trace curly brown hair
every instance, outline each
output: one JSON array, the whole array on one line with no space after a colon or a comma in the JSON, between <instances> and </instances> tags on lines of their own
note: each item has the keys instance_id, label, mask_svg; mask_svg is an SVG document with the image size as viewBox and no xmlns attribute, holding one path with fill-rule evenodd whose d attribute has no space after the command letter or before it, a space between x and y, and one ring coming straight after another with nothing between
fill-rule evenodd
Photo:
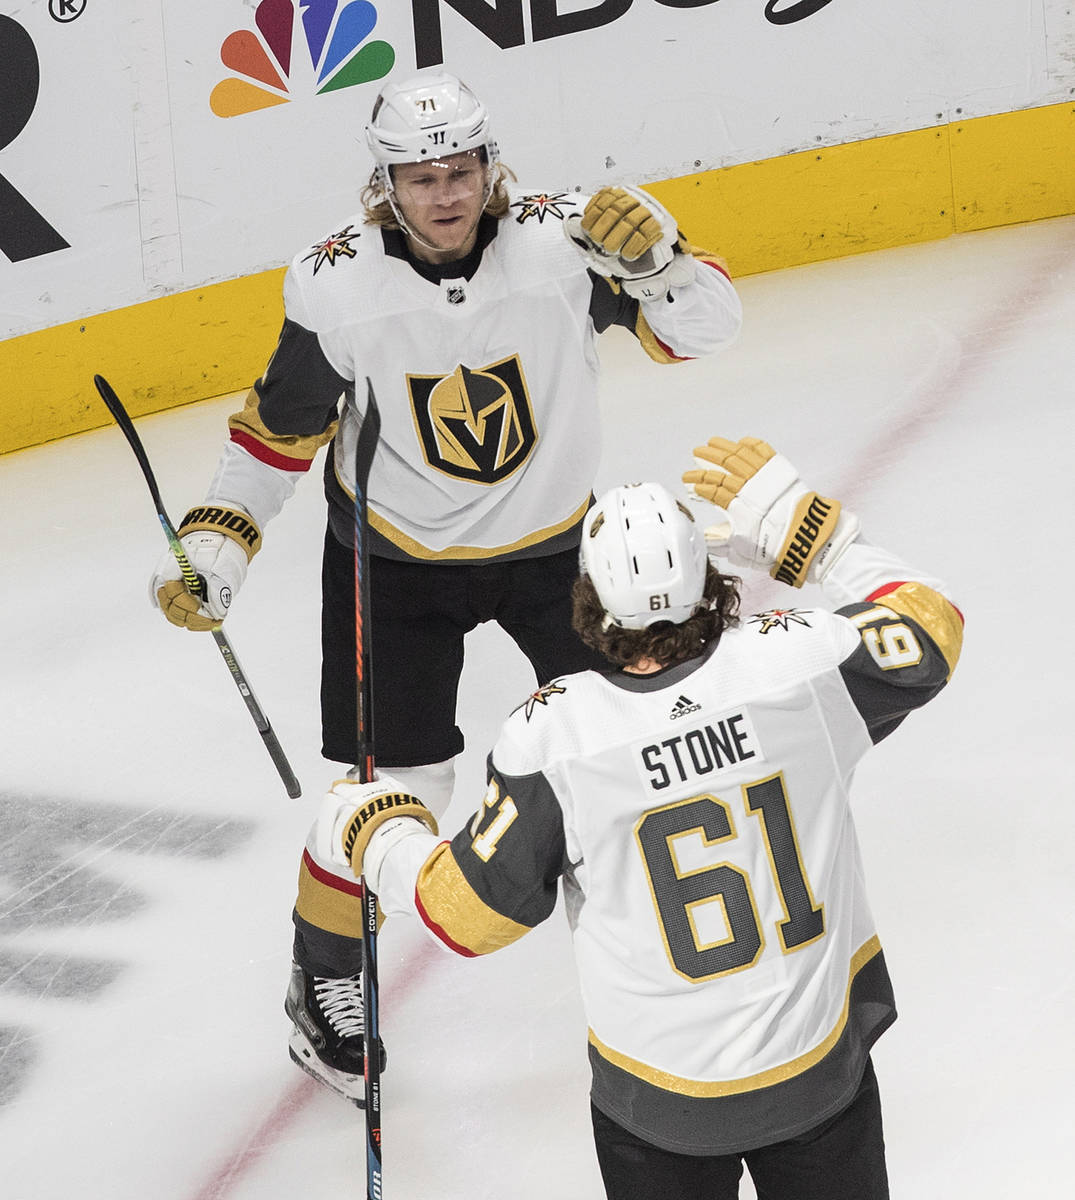
<instances>
[{"instance_id":1,"label":"curly brown hair","mask_svg":"<svg viewBox=\"0 0 1075 1200\"><path fill-rule=\"evenodd\" d=\"M703 595L710 605L680 623L662 621L643 629L628 629L612 624L605 627L606 613L591 579L584 575L577 579L572 592L573 610L572 623L583 642L600 653L615 666L623 667L648 658L665 667L696 657L718 641L724 629L737 625L740 599L738 577L723 574L708 562Z\"/></svg>"},{"instance_id":2,"label":"curly brown hair","mask_svg":"<svg viewBox=\"0 0 1075 1200\"><path fill-rule=\"evenodd\" d=\"M365 214L365 223L391 230L399 230L399 224L378 177L378 173L375 169L360 194L360 198ZM493 168L494 177L491 195L482 211L499 220L509 213L510 197L507 188L507 179L516 180L514 172L503 163L497 162Z\"/></svg>"}]
</instances>

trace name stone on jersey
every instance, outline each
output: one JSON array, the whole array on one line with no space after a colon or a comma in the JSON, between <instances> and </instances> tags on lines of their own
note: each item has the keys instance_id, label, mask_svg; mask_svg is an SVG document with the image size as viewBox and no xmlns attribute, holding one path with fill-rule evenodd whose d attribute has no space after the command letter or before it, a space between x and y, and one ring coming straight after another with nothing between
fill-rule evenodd
<instances>
[{"instance_id":1,"label":"name stone on jersey","mask_svg":"<svg viewBox=\"0 0 1075 1200\"><path fill-rule=\"evenodd\" d=\"M675 734L658 741L649 741L634 747L637 767L647 789L652 792L662 793L670 789L670 794L685 785L700 785L742 763L764 761L764 756L748 713L742 710L716 718L694 723L687 730L677 729Z\"/></svg>"}]
</instances>

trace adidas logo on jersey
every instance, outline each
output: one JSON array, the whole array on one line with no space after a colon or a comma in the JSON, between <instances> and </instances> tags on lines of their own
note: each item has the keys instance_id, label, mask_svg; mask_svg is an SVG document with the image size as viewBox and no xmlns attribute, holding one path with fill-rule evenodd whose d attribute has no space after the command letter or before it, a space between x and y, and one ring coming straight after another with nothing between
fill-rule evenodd
<instances>
[{"instance_id":1,"label":"adidas logo on jersey","mask_svg":"<svg viewBox=\"0 0 1075 1200\"><path fill-rule=\"evenodd\" d=\"M680 695L669 715L669 719L674 720L701 710L701 705L692 701L684 695Z\"/></svg>"}]
</instances>

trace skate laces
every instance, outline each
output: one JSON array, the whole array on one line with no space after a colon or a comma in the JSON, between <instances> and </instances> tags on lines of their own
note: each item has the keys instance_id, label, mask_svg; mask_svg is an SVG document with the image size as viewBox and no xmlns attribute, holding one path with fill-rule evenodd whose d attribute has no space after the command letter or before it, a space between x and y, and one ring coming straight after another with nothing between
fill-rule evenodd
<instances>
[{"instance_id":1,"label":"skate laces","mask_svg":"<svg viewBox=\"0 0 1075 1200\"><path fill-rule=\"evenodd\" d=\"M364 1009L360 974L350 977L335 979L314 977L314 994L321 1011L341 1038L364 1035Z\"/></svg>"}]
</instances>

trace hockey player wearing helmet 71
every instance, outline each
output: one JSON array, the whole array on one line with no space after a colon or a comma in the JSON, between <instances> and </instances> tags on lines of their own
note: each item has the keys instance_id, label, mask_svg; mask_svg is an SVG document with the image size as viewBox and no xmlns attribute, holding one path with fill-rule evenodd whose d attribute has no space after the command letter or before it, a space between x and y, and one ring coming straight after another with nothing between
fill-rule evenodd
<instances>
[{"instance_id":1,"label":"hockey player wearing helmet 71","mask_svg":"<svg viewBox=\"0 0 1075 1200\"><path fill-rule=\"evenodd\" d=\"M509 715L489 757L488 788L471 821L448 842L436 837L418 799L389 775L366 785L339 782L325 798L313 834L322 855L368 877L386 914L415 913L437 945L465 958L498 950L551 915L561 879L589 1031L592 1118L597 1156L609 1200L735 1200L745 1164L763 1200L888 1200L880 1097L869 1050L896 1017L892 988L865 889L848 791L856 767L867 751L943 690L961 654L962 618L939 580L860 538L855 516L805 486L790 463L761 440L711 438L684 477L693 499L685 505L655 483L618 488L597 499L584 524L573 621L582 638L607 658L606 667L557 678ZM826 601L739 618L737 580L707 560L702 524L713 525L712 550L794 587L793 559Z\"/></svg>"},{"instance_id":2,"label":"hockey player wearing helmet 71","mask_svg":"<svg viewBox=\"0 0 1075 1200\"><path fill-rule=\"evenodd\" d=\"M650 359L666 365L719 350L735 338L742 318L738 298L719 258L688 246L668 213L643 192L610 186L592 197L518 185L500 158L486 106L457 76L437 68L385 84L373 104L365 139L374 164L359 207L294 257L284 279L284 321L276 351L236 415L204 503L179 531L207 584L205 601L189 594L169 554L154 572L151 594L170 622L204 630L226 618L256 549L265 563L264 532L323 448L328 516L322 567L321 689L322 753L336 763L356 763L354 568L352 556L354 455L370 380L381 415L381 438L367 487L370 533L368 644L372 646L376 758L439 814L448 807L463 736L455 718L466 633L485 620L500 623L532 665L537 684L603 662L571 627L571 596L582 529L600 456L597 337L613 324L628 328ZM354 879L309 842L302 856L294 918L294 972L285 1007L294 1024L289 1051L302 1067L357 1103L363 1097L364 1015L360 985L359 899ZM300 585L279 561L281 610Z\"/></svg>"},{"instance_id":3,"label":"hockey player wearing helmet 71","mask_svg":"<svg viewBox=\"0 0 1075 1200\"><path fill-rule=\"evenodd\" d=\"M410 81L386 86L376 101L365 136L376 165L367 194L382 196L399 228L405 232L415 256L427 262L444 263L466 256L474 247L479 219L490 199L496 182L504 179L506 172L498 167L499 152L489 130L489 117L483 105L463 82L441 71L424 82L418 97Z\"/></svg>"}]
</instances>

